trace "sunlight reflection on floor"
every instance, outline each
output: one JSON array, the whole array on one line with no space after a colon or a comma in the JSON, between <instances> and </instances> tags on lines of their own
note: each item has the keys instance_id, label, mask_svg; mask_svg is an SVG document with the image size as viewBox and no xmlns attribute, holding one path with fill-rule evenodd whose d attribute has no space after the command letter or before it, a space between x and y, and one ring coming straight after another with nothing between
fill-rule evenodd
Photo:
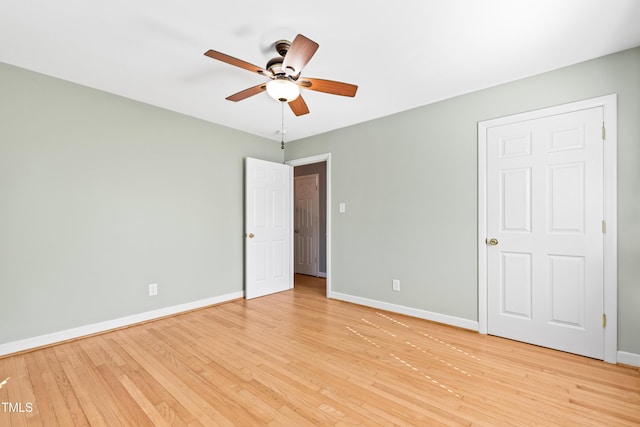
<instances>
[{"instance_id":1,"label":"sunlight reflection on floor","mask_svg":"<svg viewBox=\"0 0 640 427\"><path fill-rule=\"evenodd\" d=\"M475 361L481 360L474 355L429 333L415 330L410 326L386 314L375 312L378 317L392 323L389 328L365 318L360 318L364 325L374 328L388 336L400 340L402 345L397 346L393 345L394 352L389 352L389 363L397 362L404 367L409 369L432 384L459 398L463 397L451 387L444 384L436 378L429 368L428 360L424 368L416 365L415 358L413 363L408 362L405 357L398 354L398 350L403 348L418 351L461 375L472 377L471 373L448 360L443 354L438 355L436 348L442 346L439 353L453 351ZM365 332L353 326L345 326L349 331L371 345L379 349L384 349L383 345L377 342ZM425 344L418 344L421 337L426 338L435 345L433 349L426 348ZM417 335L412 342L406 336L407 332ZM406 332L394 331L394 327L401 327L407 330ZM403 333L405 337L401 338Z\"/></svg>"}]
</instances>

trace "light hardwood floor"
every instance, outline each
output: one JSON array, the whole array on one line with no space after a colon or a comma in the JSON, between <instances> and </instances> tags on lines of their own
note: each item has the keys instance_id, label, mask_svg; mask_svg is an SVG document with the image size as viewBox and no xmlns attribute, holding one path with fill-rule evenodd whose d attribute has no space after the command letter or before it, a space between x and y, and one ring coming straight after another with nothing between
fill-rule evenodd
<instances>
[{"instance_id":1,"label":"light hardwood floor","mask_svg":"<svg viewBox=\"0 0 640 427\"><path fill-rule=\"evenodd\" d=\"M519 343L390 313L324 298L324 280L298 276L295 290L248 301L240 300L67 343L0 359L0 426L42 425L155 426L271 425L276 426L333 425L482 425L625 426L640 425L640 370Z\"/></svg>"}]
</instances>

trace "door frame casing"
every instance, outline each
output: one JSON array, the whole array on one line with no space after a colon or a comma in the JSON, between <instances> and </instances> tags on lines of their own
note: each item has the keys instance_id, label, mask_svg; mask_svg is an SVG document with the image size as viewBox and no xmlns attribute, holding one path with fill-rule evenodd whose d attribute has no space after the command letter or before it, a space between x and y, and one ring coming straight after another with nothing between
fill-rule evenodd
<instances>
[{"instance_id":1,"label":"door frame casing","mask_svg":"<svg viewBox=\"0 0 640 427\"><path fill-rule=\"evenodd\" d=\"M603 267L604 291L603 300L606 317L606 326L604 330L604 361L617 364L617 93L604 96L560 105L542 109L484 121L478 122L478 288L478 317L479 333L488 334L488 285L487 281L488 267L487 245L485 241L487 233L487 133L489 128L597 107L603 107L605 136L603 143L604 163L604 206L603 219L606 223L606 233L604 233L604 248Z\"/></svg>"},{"instance_id":2,"label":"door frame casing","mask_svg":"<svg viewBox=\"0 0 640 427\"><path fill-rule=\"evenodd\" d=\"M290 160L284 163L293 167L317 163L326 162L326 246L326 297L329 298L331 294L331 280L332 276L331 271L331 210L331 152L318 155ZM294 266L293 235L293 229L292 227L291 250L291 265ZM292 216L293 216L294 197L293 190L291 196ZM292 172L291 177L291 183L292 189L294 184L294 175ZM293 220L291 225L293 228Z\"/></svg>"}]
</instances>

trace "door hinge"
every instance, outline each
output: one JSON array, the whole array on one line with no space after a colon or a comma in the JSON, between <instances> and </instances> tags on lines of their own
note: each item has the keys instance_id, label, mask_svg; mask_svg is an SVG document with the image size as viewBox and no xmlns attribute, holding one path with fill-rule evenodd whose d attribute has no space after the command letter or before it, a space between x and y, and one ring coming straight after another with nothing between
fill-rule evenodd
<instances>
[{"instance_id":1,"label":"door hinge","mask_svg":"<svg viewBox=\"0 0 640 427\"><path fill-rule=\"evenodd\" d=\"M604 143L606 136L606 132L605 128L604 123L603 123L601 131L602 139Z\"/></svg>"},{"instance_id":2,"label":"door hinge","mask_svg":"<svg viewBox=\"0 0 640 427\"><path fill-rule=\"evenodd\" d=\"M606 233L606 221L604 220L602 220L602 233Z\"/></svg>"},{"instance_id":3,"label":"door hinge","mask_svg":"<svg viewBox=\"0 0 640 427\"><path fill-rule=\"evenodd\" d=\"M606 314L602 314L602 327L606 327L607 323Z\"/></svg>"}]
</instances>

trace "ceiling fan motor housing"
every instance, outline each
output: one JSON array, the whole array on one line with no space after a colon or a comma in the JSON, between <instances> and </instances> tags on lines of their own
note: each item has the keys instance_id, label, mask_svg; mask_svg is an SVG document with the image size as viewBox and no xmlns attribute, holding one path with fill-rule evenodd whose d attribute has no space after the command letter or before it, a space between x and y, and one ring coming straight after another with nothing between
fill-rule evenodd
<instances>
[{"instance_id":1,"label":"ceiling fan motor housing","mask_svg":"<svg viewBox=\"0 0 640 427\"><path fill-rule=\"evenodd\" d=\"M291 42L287 40L277 40L275 44L275 48L278 54L283 57L286 55L290 48L291 44Z\"/></svg>"},{"instance_id":2,"label":"ceiling fan motor housing","mask_svg":"<svg viewBox=\"0 0 640 427\"><path fill-rule=\"evenodd\" d=\"M266 69L271 72L274 76L283 75L285 74L284 70L282 66L284 59L285 58L281 56L279 57L275 57L271 59L267 62Z\"/></svg>"}]
</instances>

